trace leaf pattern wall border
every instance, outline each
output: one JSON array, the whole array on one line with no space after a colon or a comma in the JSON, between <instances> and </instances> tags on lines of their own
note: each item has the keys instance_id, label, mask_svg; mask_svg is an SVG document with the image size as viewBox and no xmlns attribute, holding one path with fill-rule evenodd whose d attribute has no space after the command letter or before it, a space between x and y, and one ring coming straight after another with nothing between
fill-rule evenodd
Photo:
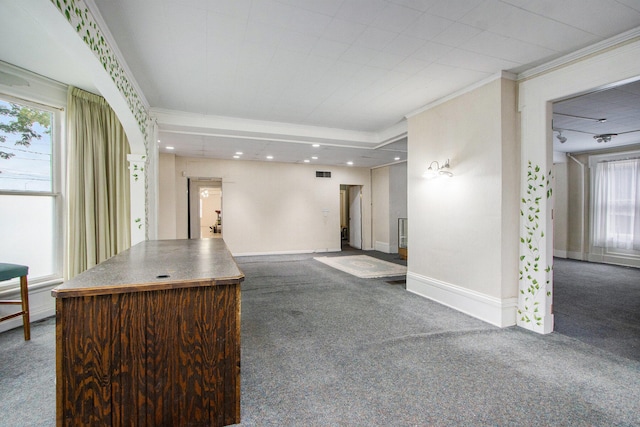
<instances>
[{"instance_id":1,"label":"leaf pattern wall border","mask_svg":"<svg viewBox=\"0 0 640 427\"><path fill-rule=\"evenodd\" d=\"M117 57L108 43L90 11L83 0L50 0L61 12L98 59L122 95L126 100L129 108L135 118L140 130L144 137L145 151L148 155L148 132L147 128L150 118L147 110L142 102L141 97L128 78L125 71Z\"/></svg>"},{"instance_id":2,"label":"leaf pattern wall border","mask_svg":"<svg viewBox=\"0 0 640 427\"><path fill-rule=\"evenodd\" d=\"M551 180L551 171L545 174L540 167L529 161L527 168L527 181L526 196L521 199L521 207L520 214L524 221L524 235L520 237L520 241L522 249L520 259L520 269L519 273L521 301L518 307L518 319L522 322L529 324L534 323L538 326L542 326L542 316L539 298L540 292L546 292L546 297L551 297L551 292L549 288L552 267L541 259L540 246L545 237L544 231L540 226L541 207L540 203L543 198L549 199L552 195ZM540 271L544 271L545 283L541 284L538 278Z\"/></svg>"}]
</instances>

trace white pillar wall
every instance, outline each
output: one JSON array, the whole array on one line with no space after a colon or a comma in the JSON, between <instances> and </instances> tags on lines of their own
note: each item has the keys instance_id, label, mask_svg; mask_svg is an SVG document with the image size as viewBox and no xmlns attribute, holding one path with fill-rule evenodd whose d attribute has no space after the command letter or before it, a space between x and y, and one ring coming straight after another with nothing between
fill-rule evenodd
<instances>
[{"instance_id":1,"label":"white pillar wall","mask_svg":"<svg viewBox=\"0 0 640 427\"><path fill-rule=\"evenodd\" d=\"M617 46L602 47L602 53L586 55L585 59L572 61L567 65L551 71L545 70L521 82L519 86L519 110L521 114L521 163L523 176L521 183L520 262L519 295L517 325L541 333L549 333L553 331L552 303L553 299L553 221L552 217L553 195L551 185L552 153L552 135L551 124L552 102L579 94L620 84L640 78L640 42L636 37L635 41L623 43Z\"/></svg>"},{"instance_id":2,"label":"white pillar wall","mask_svg":"<svg viewBox=\"0 0 640 427\"><path fill-rule=\"evenodd\" d=\"M131 222L131 246L143 241L146 239L146 231L147 227L145 195L146 195L146 156L135 154L128 154L130 177Z\"/></svg>"}]
</instances>

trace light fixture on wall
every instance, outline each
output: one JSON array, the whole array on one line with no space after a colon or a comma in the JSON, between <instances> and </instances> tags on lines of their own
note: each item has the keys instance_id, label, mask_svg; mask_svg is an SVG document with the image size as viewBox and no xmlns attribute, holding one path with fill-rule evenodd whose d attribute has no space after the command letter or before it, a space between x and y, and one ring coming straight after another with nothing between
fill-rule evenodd
<instances>
[{"instance_id":1,"label":"light fixture on wall","mask_svg":"<svg viewBox=\"0 0 640 427\"><path fill-rule=\"evenodd\" d=\"M568 140L567 139L566 137L562 135L562 130L558 130L558 135L556 137L559 141L560 143L564 143Z\"/></svg>"},{"instance_id":2,"label":"light fixture on wall","mask_svg":"<svg viewBox=\"0 0 640 427\"><path fill-rule=\"evenodd\" d=\"M429 179L435 178L441 176L452 177L453 173L451 172L450 167L449 159L447 159L441 167L437 161L432 161L429 165L428 169L424 172L423 177Z\"/></svg>"}]
</instances>

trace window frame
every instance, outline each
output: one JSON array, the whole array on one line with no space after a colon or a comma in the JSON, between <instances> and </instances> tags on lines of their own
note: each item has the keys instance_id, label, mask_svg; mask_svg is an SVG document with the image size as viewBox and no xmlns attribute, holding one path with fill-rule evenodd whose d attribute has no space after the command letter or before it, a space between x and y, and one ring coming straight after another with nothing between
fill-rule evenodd
<instances>
[{"instance_id":1,"label":"window frame","mask_svg":"<svg viewBox=\"0 0 640 427\"><path fill-rule=\"evenodd\" d=\"M640 150L636 150L594 155L590 155L588 163L589 167L589 257L589 261L626 265L640 267L640 251L629 249L603 247L594 245L594 233L595 223L594 219L595 205L595 186L596 180L595 173L596 165L601 162L604 162L634 159L640 159Z\"/></svg>"},{"instance_id":2,"label":"window frame","mask_svg":"<svg viewBox=\"0 0 640 427\"><path fill-rule=\"evenodd\" d=\"M64 142L64 132L66 97L57 96L58 100L63 102L52 102L51 97L42 97L42 101L38 96L39 92L37 87L32 88L28 91L31 99L27 99L24 93L18 94L8 93L7 88L0 86L0 99L7 102L13 103L52 113L51 134L51 177L52 183L50 191L21 191L0 189L0 196L51 197L54 205L52 223L53 230L52 255L53 270L50 275L29 278L29 285L30 289L39 284L47 284L51 282L61 282L64 275L65 233L66 229L64 200L65 186L65 168L66 164ZM14 288L18 279L0 282L0 292ZM61 87L57 87L59 95ZM30 83L34 82L27 78Z\"/></svg>"}]
</instances>

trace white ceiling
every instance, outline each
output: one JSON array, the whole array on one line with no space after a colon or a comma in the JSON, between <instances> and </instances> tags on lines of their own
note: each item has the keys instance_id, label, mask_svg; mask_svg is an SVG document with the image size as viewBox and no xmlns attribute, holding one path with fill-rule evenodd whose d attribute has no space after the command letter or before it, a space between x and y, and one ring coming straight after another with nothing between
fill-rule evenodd
<instances>
[{"instance_id":1,"label":"white ceiling","mask_svg":"<svg viewBox=\"0 0 640 427\"><path fill-rule=\"evenodd\" d=\"M640 143L640 80L605 90L597 91L554 103L553 128L557 130L554 134L554 150L562 152L576 152L615 147ZM611 141L598 143L595 137L604 134L613 134ZM560 131L567 140L563 143L559 142Z\"/></svg>"},{"instance_id":2,"label":"white ceiling","mask_svg":"<svg viewBox=\"0 0 640 427\"><path fill-rule=\"evenodd\" d=\"M95 13L101 16L133 76L153 110L205 117L216 116L246 120L250 129L255 123L278 122L284 130L276 135L258 132L244 134L159 122L161 152L171 143L176 154L227 158L238 150L244 153L242 158L261 160L271 152L275 161L301 162L317 154L319 164L342 164L351 159L357 167L393 163L398 156L406 160L406 143L400 126L406 114L504 70L517 73L640 26L640 0L219 0L85 0ZM0 36L15 43L0 44L0 59L67 83L91 90L91 79L74 66L73 59L29 17L29 6L10 0L0 0ZM312 150L313 132L324 135L321 149ZM581 108L565 104L564 111ZM396 129L397 142L388 129ZM25 3L46 2L50 0L29 0Z\"/></svg>"}]
</instances>

